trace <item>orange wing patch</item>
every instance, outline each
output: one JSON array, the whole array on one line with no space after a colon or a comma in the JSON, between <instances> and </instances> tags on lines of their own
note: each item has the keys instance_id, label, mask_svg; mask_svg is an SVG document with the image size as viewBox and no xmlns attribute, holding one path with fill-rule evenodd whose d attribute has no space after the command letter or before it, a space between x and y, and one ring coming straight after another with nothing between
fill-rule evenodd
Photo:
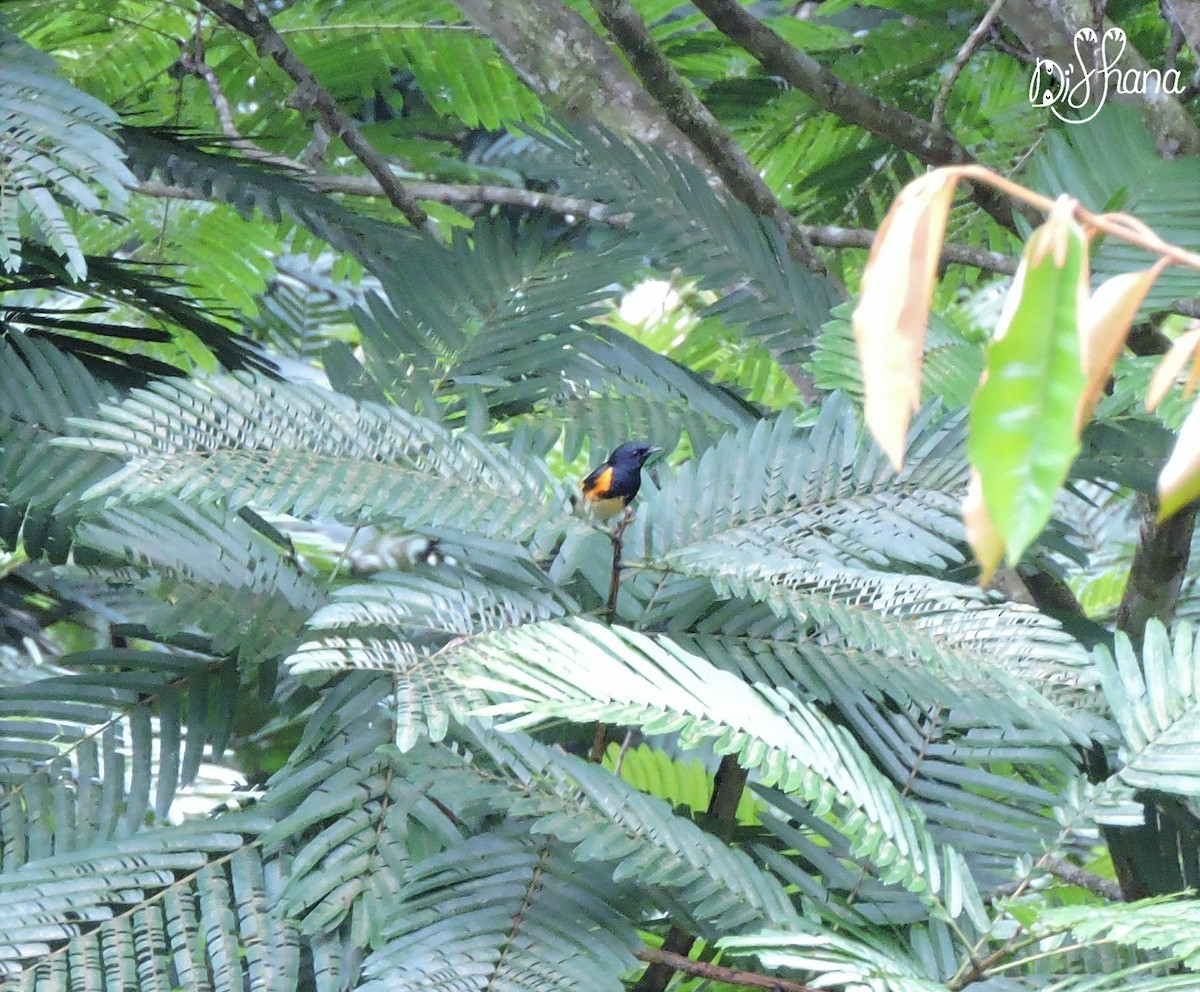
<instances>
[{"instance_id":1,"label":"orange wing patch","mask_svg":"<svg viewBox=\"0 0 1200 992\"><path fill-rule=\"evenodd\" d=\"M590 502L597 502L606 498L609 493L613 476L613 468L609 466L584 480L581 485L585 498Z\"/></svg>"}]
</instances>

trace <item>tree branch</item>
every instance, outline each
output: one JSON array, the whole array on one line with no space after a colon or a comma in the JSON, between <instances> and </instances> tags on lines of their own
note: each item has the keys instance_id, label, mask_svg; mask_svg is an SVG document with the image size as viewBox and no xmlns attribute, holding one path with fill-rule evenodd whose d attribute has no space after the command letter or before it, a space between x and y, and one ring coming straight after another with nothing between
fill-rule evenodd
<instances>
[{"instance_id":1,"label":"tree branch","mask_svg":"<svg viewBox=\"0 0 1200 992\"><path fill-rule=\"evenodd\" d=\"M386 160L365 138L355 121L343 111L331 94L321 86L306 65L295 55L258 6L256 0L245 0L244 11L224 0L200 0L203 6L223 21L252 40L260 54L271 57L296 84L295 101L314 106L328 131L339 137L376 180L389 202L414 226L434 233L427 214L397 180Z\"/></svg>"},{"instance_id":2,"label":"tree branch","mask_svg":"<svg viewBox=\"0 0 1200 992\"><path fill-rule=\"evenodd\" d=\"M610 534L612 545L612 557L610 577L610 584L606 607L607 614L610 621L616 618L623 550L623 536L633 518L634 510L631 504L625 511L621 518Z\"/></svg>"},{"instance_id":3,"label":"tree branch","mask_svg":"<svg viewBox=\"0 0 1200 992\"><path fill-rule=\"evenodd\" d=\"M802 983L754 972L739 970L702 961L693 960L685 955L657 948L643 947L635 953L639 960L669 965L672 969L688 974L750 988L766 989L772 992L820 992L813 987Z\"/></svg>"},{"instance_id":4,"label":"tree branch","mask_svg":"<svg viewBox=\"0 0 1200 992\"><path fill-rule=\"evenodd\" d=\"M1007 275L1015 274L1017 267L1017 259L1003 253L956 244L944 244L940 257L941 264L959 264ZM876 234L874 230L863 228L847 228L832 226L820 226L800 225L799 229L810 243L817 246L835 248L871 248Z\"/></svg>"},{"instance_id":5,"label":"tree branch","mask_svg":"<svg viewBox=\"0 0 1200 992\"><path fill-rule=\"evenodd\" d=\"M1168 622L1176 606L1188 562L1197 509L1195 501L1161 523L1157 522L1155 500L1142 494L1139 498L1141 516L1138 542L1117 617L1117 628L1130 637L1140 661L1147 622L1153 617ZM1123 896L1130 900L1179 891L1195 882L1188 858L1178 853L1195 849L1196 820L1178 796L1163 796L1159 804L1142 799L1146 822L1137 826L1106 826L1102 828Z\"/></svg>"},{"instance_id":6,"label":"tree branch","mask_svg":"<svg viewBox=\"0 0 1200 992\"><path fill-rule=\"evenodd\" d=\"M1111 635L1105 626L1089 618L1075 595L1063 579L1046 571L1036 570L1022 571L1018 574L1033 602L1041 612L1059 621L1065 630L1088 648L1111 641Z\"/></svg>"},{"instance_id":7,"label":"tree branch","mask_svg":"<svg viewBox=\"0 0 1200 992\"><path fill-rule=\"evenodd\" d=\"M1119 901L1123 898L1121 888L1118 882L1103 877L1063 859L1054 859L1047 864L1048 870L1055 876L1069 884L1078 886L1096 895L1111 901Z\"/></svg>"},{"instance_id":8,"label":"tree branch","mask_svg":"<svg viewBox=\"0 0 1200 992\"><path fill-rule=\"evenodd\" d=\"M721 181L712 165L692 140L674 123L642 83L632 76L608 45L585 20L558 0L453 0L458 9L490 37L521 77L543 98L547 106L560 114L602 125L618 135L653 144L700 167L714 184ZM784 362L782 367L805 397L815 401L816 395L809 375L799 367ZM845 292L836 284L830 288L836 293Z\"/></svg>"},{"instance_id":9,"label":"tree branch","mask_svg":"<svg viewBox=\"0 0 1200 992\"><path fill-rule=\"evenodd\" d=\"M1042 858L1036 867L1042 867L1050 874L1069 884L1083 888L1095 895L1111 901L1121 901L1123 897L1120 886L1117 882L1089 871L1062 858ZM995 887L989 895L989 900L1004 896L1012 896L1025 890L1032 878L1032 874L1021 879L1011 881Z\"/></svg>"},{"instance_id":10,"label":"tree branch","mask_svg":"<svg viewBox=\"0 0 1200 992\"><path fill-rule=\"evenodd\" d=\"M616 618L622 565L623 545L623 536L634 516L634 506L629 505L609 535L612 546L612 553L609 590L606 602L606 614L610 623ZM589 759L596 764L602 762L609 739L609 726L601 721L596 727Z\"/></svg>"},{"instance_id":11,"label":"tree branch","mask_svg":"<svg viewBox=\"0 0 1200 992\"><path fill-rule=\"evenodd\" d=\"M705 163L695 146L671 121L586 21L558 0L453 0L461 12L491 39L520 77L556 114L596 122L616 133L655 145L702 168Z\"/></svg>"},{"instance_id":12,"label":"tree branch","mask_svg":"<svg viewBox=\"0 0 1200 992\"><path fill-rule=\"evenodd\" d=\"M694 0L695 4L720 31L758 60L765 69L808 95L822 108L912 154L925 164L933 166L974 163L973 157L948 132L898 108L885 104L867 92L844 82L805 53L794 48L783 38L752 15L735 0ZM1003 227L1014 231L1013 203L996 191L976 183L971 194L977 203Z\"/></svg>"},{"instance_id":13,"label":"tree branch","mask_svg":"<svg viewBox=\"0 0 1200 992\"><path fill-rule=\"evenodd\" d=\"M932 127L939 128L944 126L944 118L950 95L955 83L971 57L989 34L1006 0L993 0L985 15L972 31L957 53L934 101L930 122Z\"/></svg>"},{"instance_id":14,"label":"tree branch","mask_svg":"<svg viewBox=\"0 0 1200 992\"><path fill-rule=\"evenodd\" d=\"M714 787L706 813L709 820L715 824L715 834L727 843L731 840L736 823L736 812L741 800L748 777L748 771L740 765L734 755L724 755L714 776ZM665 937L662 948L670 956L650 963L632 992L664 992L678 969L671 962L679 959L690 960L686 957L696 938L680 926L672 926Z\"/></svg>"},{"instance_id":15,"label":"tree branch","mask_svg":"<svg viewBox=\"0 0 1200 992\"><path fill-rule=\"evenodd\" d=\"M1171 312L1185 316L1194 319L1200 319L1200 298L1187 298L1173 301L1170 306Z\"/></svg>"},{"instance_id":16,"label":"tree branch","mask_svg":"<svg viewBox=\"0 0 1200 992\"><path fill-rule=\"evenodd\" d=\"M206 83L221 132L230 139L229 145L240 151L251 160L290 169L304 171L306 167L301 163L287 157L273 154L242 135L236 126L228 100L213 69L201 58L185 53L176 61L181 69L196 76Z\"/></svg>"},{"instance_id":17,"label":"tree branch","mask_svg":"<svg viewBox=\"0 0 1200 992\"><path fill-rule=\"evenodd\" d=\"M415 200L428 200L450 205L476 204L520 207L531 210L541 210L616 227L628 227L633 218L630 212L615 213L609 204L577 197L564 196L516 187L488 184L457 184L403 179L399 183ZM371 197L383 195L378 184L369 177L316 175L305 177L304 182L316 191Z\"/></svg>"},{"instance_id":18,"label":"tree branch","mask_svg":"<svg viewBox=\"0 0 1200 992\"><path fill-rule=\"evenodd\" d=\"M1115 25L1101 17L1101 23L1097 26L1092 4L1087 0L1007 0L1000 18L1031 52L1065 66L1076 66L1075 38L1078 29L1094 26L1100 36ZM1194 154L1200 150L1200 129L1185 107L1167 93L1150 89L1147 93L1134 86L1130 93L1114 93L1116 99L1136 105L1144 121L1157 137L1160 151L1170 154ZM1152 67L1131 43L1121 53L1119 65L1121 71L1132 70L1143 72Z\"/></svg>"},{"instance_id":19,"label":"tree branch","mask_svg":"<svg viewBox=\"0 0 1200 992\"><path fill-rule=\"evenodd\" d=\"M783 234L790 256L804 268L822 275L827 274L824 264L806 241L793 219L764 181L752 162L728 132L689 87L652 38L642 18L626 0L592 0L593 6L647 90L659 103L672 123L695 144L731 193L757 215L771 219Z\"/></svg>"},{"instance_id":20,"label":"tree branch","mask_svg":"<svg viewBox=\"0 0 1200 992\"><path fill-rule=\"evenodd\" d=\"M452 205L513 206L531 210L541 210L619 228L627 228L636 218L631 212L610 213L611 205L597 201L499 185L441 183L421 180L397 179L415 200L426 200ZM1002 253L960 244L944 244L940 258L942 265L957 264L1006 275L1015 274L1018 260ZM797 229L812 245L834 249L870 248L876 235L873 229L815 225L797 225ZM372 177L299 173L293 178L316 191L363 197L382 197L385 193ZM188 188L151 181L144 181L130 187L131 191L154 197L206 202L213 198ZM1192 308L1200 316L1200 306L1193 306L1192 301L1181 301L1173 312L1188 313ZM273 163L301 168L301 163L284 159Z\"/></svg>"},{"instance_id":21,"label":"tree branch","mask_svg":"<svg viewBox=\"0 0 1200 992\"><path fill-rule=\"evenodd\" d=\"M1128 635L1139 651L1147 623L1152 617L1168 622L1175 608L1189 559L1190 545L1197 509L1196 504L1191 504L1161 523L1156 522L1157 508L1151 499L1143 496L1141 500L1141 520L1138 543L1134 556L1126 589L1118 610L1117 627Z\"/></svg>"}]
</instances>

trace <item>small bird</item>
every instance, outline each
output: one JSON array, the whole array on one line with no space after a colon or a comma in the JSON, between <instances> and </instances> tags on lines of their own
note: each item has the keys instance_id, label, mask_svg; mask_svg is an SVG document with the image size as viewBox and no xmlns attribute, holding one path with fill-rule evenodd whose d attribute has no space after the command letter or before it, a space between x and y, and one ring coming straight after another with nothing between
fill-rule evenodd
<instances>
[{"instance_id":1,"label":"small bird","mask_svg":"<svg viewBox=\"0 0 1200 992\"><path fill-rule=\"evenodd\" d=\"M628 507L641 487L641 468L648 458L663 449L638 442L626 442L615 449L606 461L592 471L580 484L586 510L601 522L609 520Z\"/></svg>"}]
</instances>

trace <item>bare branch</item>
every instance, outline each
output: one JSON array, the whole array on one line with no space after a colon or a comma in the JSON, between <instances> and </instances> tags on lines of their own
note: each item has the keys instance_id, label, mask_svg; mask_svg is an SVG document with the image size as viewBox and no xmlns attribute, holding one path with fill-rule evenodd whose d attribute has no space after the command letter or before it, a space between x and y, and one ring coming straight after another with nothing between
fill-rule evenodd
<instances>
[{"instance_id":1,"label":"bare branch","mask_svg":"<svg viewBox=\"0 0 1200 992\"><path fill-rule=\"evenodd\" d=\"M813 987L797 982L760 973L740 970L692 959L682 954L651 947L644 947L635 952L638 959L646 962L666 964L683 973L745 987L771 990L771 992L819 992Z\"/></svg>"},{"instance_id":2,"label":"bare branch","mask_svg":"<svg viewBox=\"0 0 1200 992\"><path fill-rule=\"evenodd\" d=\"M1047 867L1052 874L1069 884L1078 886L1096 895L1111 901L1120 901L1123 897L1120 885L1114 880L1105 878L1063 859L1054 859L1048 863Z\"/></svg>"},{"instance_id":3,"label":"bare branch","mask_svg":"<svg viewBox=\"0 0 1200 992\"><path fill-rule=\"evenodd\" d=\"M645 87L663 108L671 122L695 144L731 193L757 215L772 220L784 236L790 255L802 267L820 274L827 274L823 263L803 237L801 230L764 181L748 157L728 132L688 86L654 41L641 17L626 0L592 0L599 17L626 56Z\"/></svg>"},{"instance_id":4,"label":"bare branch","mask_svg":"<svg viewBox=\"0 0 1200 992\"><path fill-rule=\"evenodd\" d=\"M415 200L426 200L451 205L491 205L514 206L532 210L545 210L564 216L620 228L628 228L635 218L631 212L611 213L611 205L596 201L498 185L455 184L403 179L398 181ZM1006 275L1015 274L1017 259L998 252L957 244L945 244L941 254L941 264L958 264ZM857 248L870 249L876 233L873 229L815 225L796 225L798 229L812 245L838 249ZM385 194L372 177L328 175L308 173L295 176L296 180L316 191L364 197L381 197ZM195 201L212 199L189 188L145 181L131 187L132 191L154 197Z\"/></svg>"},{"instance_id":5,"label":"bare branch","mask_svg":"<svg viewBox=\"0 0 1200 992\"><path fill-rule=\"evenodd\" d=\"M1200 298L1188 298L1173 301L1170 306L1170 310L1174 313L1195 319L1200 319Z\"/></svg>"},{"instance_id":6,"label":"bare branch","mask_svg":"<svg viewBox=\"0 0 1200 992\"><path fill-rule=\"evenodd\" d=\"M767 70L807 94L822 108L912 154L925 164L935 166L973 163L974 159L948 132L898 108L886 104L867 92L844 82L805 53L794 48L785 39L758 20L735 0L695 0L695 4L720 31L758 60ZM1014 229L1012 204L997 191L976 185L971 195L1004 228Z\"/></svg>"},{"instance_id":7,"label":"bare branch","mask_svg":"<svg viewBox=\"0 0 1200 992\"><path fill-rule=\"evenodd\" d=\"M213 69L201 58L185 53L178 60L179 67L201 79L206 83L222 134L232 139L229 144L252 160L297 170L304 170L303 164L284 156L274 155L242 135L236 126L228 100Z\"/></svg>"},{"instance_id":8,"label":"bare branch","mask_svg":"<svg viewBox=\"0 0 1200 992\"><path fill-rule=\"evenodd\" d=\"M944 118L950 95L955 83L971 57L989 34L1006 0L994 0L980 22L972 31L957 53L947 76L943 82L935 99L930 120L931 126L941 128L944 124Z\"/></svg>"},{"instance_id":9,"label":"bare branch","mask_svg":"<svg viewBox=\"0 0 1200 992\"><path fill-rule=\"evenodd\" d=\"M458 9L494 43L521 78L558 115L597 123L619 135L633 137L703 167L705 161L691 141L677 129L586 20L559 0L453 0Z\"/></svg>"},{"instance_id":10,"label":"bare branch","mask_svg":"<svg viewBox=\"0 0 1200 992\"><path fill-rule=\"evenodd\" d=\"M697 938L682 927L672 926L664 938L661 948L657 949L657 960L647 962L648 966L630 992L664 992L676 976L677 970L670 962L680 958L691 960L688 956Z\"/></svg>"},{"instance_id":11,"label":"bare branch","mask_svg":"<svg viewBox=\"0 0 1200 992\"><path fill-rule=\"evenodd\" d=\"M434 233L426 213L397 180L384 157L367 141L355 121L343 111L331 94L321 86L306 65L295 55L258 6L256 0L245 0L244 10L234 6L226 0L199 0L205 7L220 19L252 40L260 54L271 57L296 84L295 99L315 107L329 132L339 136L350 150L378 182L386 197L412 225Z\"/></svg>"},{"instance_id":12,"label":"bare branch","mask_svg":"<svg viewBox=\"0 0 1200 992\"><path fill-rule=\"evenodd\" d=\"M1149 497L1141 497L1139 538L1125 592L1118 609L1117 628L1126 633L1140 650L1147 622L1153 617L1168 623L1175 609L1189 559L1190 545L1198 506L1193 503L1161 523L1156 521L1157 507Z\"/></svg>"},{"instance_id":13,"label":"bare branch","mask_svg":"<svg viewBox=\"0 0 1200 992\"><path fill-rule=\"evenodd\" d=\"M1039 860L1035 868L1043 868L1052 875L1069 884L1083 888L1095 895L1110 901L1122 901L1124 897L1118 882L1089 871L1064 859L1046 857ZM1033 878L1032 874L1019 879L999 885L990 893L988 898L1009 897L1023 892Z\"/></svg>"},{"instance_id":14,"label":"bare branch","mask_svg":"<svg viewBox=\"0 0 1200 992\"><path fill-rule=\"evenodd\" d=\"M417 200L428 200L450 205L471 204L514 206L532 210L547 210L553 213L601 223L616 227L628 227L633 214L612 212L610 205L596 201L500 185L482 184L457 184L412 180L399 180L400 184ZM365 196L380 196L381 192L374 180L364 177L344 177L315 175L305 180L312 188L320 191Z\"/></svg>"},{"instance_id":15,"label":"bare branch","mask_svg":"<svg viewBox=\"0 0 1200 992\"><path fill-rule=\"evenodd\" d=\"M621 518L610 534L612 545L612 558L610 578L610 585L606 608L607 613L610 620L615 619L617 615L617 603L620 586L620 576L622 568L623 542L624 533L633 519L634 509L631 504L626 509Z\"/></svg>"},{"instance_id":16,"label":"bare branch","mask_svg":"<svg viewBox=\"0 0 1200 992\"><path fill-rule=\"evenodd\" d=\"M216 112L221 131L227 136L242 141L242 136L235 125L229 103L212 68L203 60L186 53L178 59L178 65L186 71L197 76L205 82L209 90L211 101Z\"/></svg>"},{"instance_id":17,"label":"bare branch","mask_svg":"<svg viewBox=\"0 0 1200 992\"><path fill-rule=\"evenodd\" d=\"M1015 274L1018 260L1002 253L958 244L945 244L940 257L942 264L959 264L1007 275ZM811 244L823 247L838 248L870 248L876 235L874 230L862 228L845 228L833 226L813 226L803 225L798 228Z\"/></svg>"},{"instance_id":18,"label":"bare branch","mask_svg":"<svg viewBox=\"0 0 1200 992\"><path fill-rule=\"evenodd\" d=\"M1007 0L1000 18L1029 50L1038 56L1056 61L1061 66L1076 65L1076 31L1086 27L1095 27L1100 37L1116 25L1102 18L1103 4L1097 8L1078 0ZM1133 87L1124 92L1119 87L1113 98L1138 106L1142 119L1156 136L1160 151L1169 155L1194 154L1200 149L1200 130L1187 108L1160 87ZM1122 51L1119 64L1121 72L1132 71L1143 73L1152 67L1131 42ZM1094 8L1101 13L1101 24L1095 25ZM1107 67L1102 58L1097 64L1101 72Z\"/></svg>"},{"instance_id":19,"label":"bare branch","mask_svg":"<svg viewBox=\"0 0 1200 992\"><path fill-rule=\"evenodd\" d=\"M612 213L609 205L595 201L497 185L450 184L415 180L398 180L400 184L413 199L431 201L452 205L513 206L531 210L545 210L570 218L589 221L619 228L628 227L633 217L631 213ZM297 181L315 191L366 197L383 197L384 193L376 181L369 177L322 175L297 175ZM148 181L129 187L132 191L154 197L195 201L207 201L213 199L189 188Z\"/></svg>"}]
</instances>

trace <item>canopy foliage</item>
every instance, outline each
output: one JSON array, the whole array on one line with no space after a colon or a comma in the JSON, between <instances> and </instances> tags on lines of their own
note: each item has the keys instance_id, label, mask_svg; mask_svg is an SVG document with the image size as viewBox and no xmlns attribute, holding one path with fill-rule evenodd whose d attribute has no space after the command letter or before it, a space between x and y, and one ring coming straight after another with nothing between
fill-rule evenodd
<instances>
[{"instance_id":1,"label":"canopy foliage","mask_svg":"<svg viewBox=\"0 0 1200 992\"><path fill-rule=\"evenodd\" d=\"M1154 482L1188 410L1179 390L1149 414L1140 405L1153 365L1198 297L1195 270L1169 269L1150 291L1046 526L996 589L982 589L960 511L968 485L967 411L1030 218L999 194L964 186L952 205L933 298L919 398L897 469L867 433L850 314L873 235L903 186L929 166L979 161L1041 193L1131 213L1181 249L1200 250L1197 123L1187 102L1112 104L1088 123L1068 124L1029 103L1029 60L1055 56L1075 14L1050 4L1054 31L1029 32L1030 0L984 5L619 0L347 0L305 3L11 0L0 19L0 988L590 990L735 988L1152 990L1198 988L1194 886L1200 885L1200 593L1188 565L1193 507L1157 524ZM576 478L629 438L661 445L630 516L608 527L579 512ZM1111 11L1148 64L1195 68L1190 25L1139 2ZM1093 246L1096 279L1145 267L1147 257L1118 242Z\"/></svg>"}]
</instances>

